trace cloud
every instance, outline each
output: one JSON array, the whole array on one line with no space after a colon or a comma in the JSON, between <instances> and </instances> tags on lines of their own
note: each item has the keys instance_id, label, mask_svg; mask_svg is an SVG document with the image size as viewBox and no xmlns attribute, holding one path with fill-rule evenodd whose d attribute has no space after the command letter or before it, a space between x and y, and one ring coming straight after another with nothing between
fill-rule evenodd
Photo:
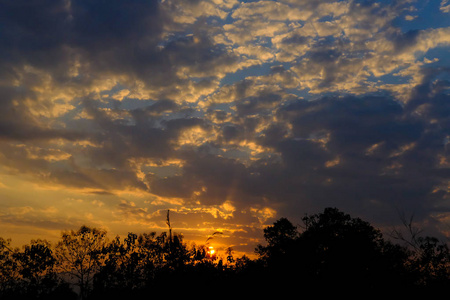
<instances>
[{"instance_id":1,"label":"cloud","mask_svg":"<svg viewBox=\"0 0 450 300\"><path fill-rule=\"evenodd\" d=\"M0 3L0 17L4 20L0 32L3 42L0 46L0 172L21 176L47 190L71 192L71 197L90 200L82 204L90 203L111 227L126 219L128 228L164 228L164 210L171 208L184 223L180 227L196 234L205 228L222 227L241 243L258 228L279 216L295 217L306 211L315 212L325 206L333 206L386 223L392 220L395 206L415 210L418 217L437 225L447 219L448 209L449 70L447 56L450 32L448 27L416 23L432 8L409 1L252 1L220 0L114 1L106 5L101 1L19 1ZM60 219L29 203L10 207L30 207L29 211L9 210L1 216L1 223L45 227L45 219L65 226ZM438 7L445 14L448 2L442 1ZM65 208L54 205L63 216Z\"/></svg>"},{"instance_id":2,"label":"cloud","mask_svg":"<svg viewBox=\"0 0 450 300\"><path fill-rule=\"evenodd\" d=\"M311 13L307 11L296 8L283 3L272 1L259 1L255 2L244 3L240 6L232 13L232 17L236 19L246 19L261 18L267 19L271 21L297 21L306 20L310 17Z\"/></svg>"},{"instance_id":3,"label":"cloud","mask_svg":"<svg viewBox=\"0 0 450 300\"><path fill-rule=\"evenodd\" d=\"M4 209L0 215L0 222L4 224L15 226L24 226L33 228L40 228L48 230L60 230L64 228L70 227L74 225L74 220L68 220L64 218L61 215L57 216L60 212L54 207L50 207L39 209L34 208L30 206L23 206L21 207L17 206L15 207L11 207Z\"/></svg>"},{"instance_id":4,"label":"cloud","mask_svg":"<svg viewBox=\"0 0 450 300\"><path fill-rule=\"evenodd\" d=\"M391 96L365 97L325 97L314 101L296 100L287 105L277 107L276 112L279 123L271 125L258 137L253 137L261 146L272 149L274 155L253 160L247 164L240 163L237 158L216 158L213 153L203 156L189 158L183 167L183 175L177 176L173 186L198 186L199 193L190 192L191 199L199 200L203 203L221 203L227 200L235 201L236 205L255 205L265 199L270 199L270 205L288 207L308 207L315 209L332 203L350 210L355 210L357 203L363 207L375 207L381 211L394 210L394 205L411 205L426 215L440 200L434 189L445 182L446 171L439 164L439 157L447 156L443 142L448 132L428 122L431 117L437 125L447 122L434 116L425 116L425 112L446 111L444 99L449 98L444 94L427 100L422 97L429 92L423 91L405 108ZM228 125L224 130L224 142L239 138L242 128ZM419 99L431 106L419 115L413 112L424 104L415 103ZM365 213L363 208L359 213ZM422 84L429 85L429 81Z\"/></svg>"},{"instance_id":5,"label":"cloud","mask_svg":"<svg viewBox=\"0 0 450 300\"><path fill-rule=\"evenodd\" d=\"M238 4L238 0L225 0L199 1L165 0L167 1L162 1L163 5L163 9L167 10L167 13L173 14L173 21L176 23L187 24L191 24L196 22L199 18L210 17L216 17L222 19L226 18L229 10L233 7Z\"/></svg>"},{"instance_id":6,"label":"cloud","mask_svg":"<svg viewBox=\"0 0 450 300\"><path fill-rule=\"evenodd\" d=\"M444 13L450 13L450 5L448 0L442 0L440 6L440 11L442 11Z\"/></svg>"}]
</instances>

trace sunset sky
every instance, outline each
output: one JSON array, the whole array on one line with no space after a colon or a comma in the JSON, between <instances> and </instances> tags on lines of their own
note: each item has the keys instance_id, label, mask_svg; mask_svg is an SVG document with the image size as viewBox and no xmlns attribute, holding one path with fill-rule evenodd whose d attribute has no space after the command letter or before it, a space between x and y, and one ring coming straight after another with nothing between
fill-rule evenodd
<instances>
[{"instance_id":1,"label":"sunset sky","mask_svg":"<svg viewBox=\"0 0 450 300\"><path fill-rule=\"evenodd\" d=\"M58 239L61 230L76 229L84 224L108 229L108 236L166 230L166 213L170 208L173 231L184 234L186 240L201 242L216 230L224 233L213 240L217 247L230 246L237 251L252 251L257 243L263 243L262 228L285 216L297 226L305 214L317 213L330 206L370 222L373 226L388 230L400 224L399 214L410 216L428 233L439 236L450 235L450 0L345 1L318 0L241 1L237 0L0 0L0 236L21 245L35 238Z\"/></svg>"}]
</instances>

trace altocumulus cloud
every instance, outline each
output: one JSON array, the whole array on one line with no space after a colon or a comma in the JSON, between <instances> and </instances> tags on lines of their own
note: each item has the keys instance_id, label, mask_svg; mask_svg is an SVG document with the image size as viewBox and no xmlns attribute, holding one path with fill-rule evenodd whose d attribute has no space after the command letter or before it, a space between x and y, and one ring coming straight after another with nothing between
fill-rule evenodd
<instances>
[{"instance_id":1,"label":"altocumulus cloud","mask_svg":"<svg viewBox=\"0 0 450 300\"><path fill-rule=\"evenodd\" d=\"M75 0L41 1L3 0L0 4L0 150L2 209L0 219L7 233L29 228L55 229L56 225L77 226L82 222L91 222L118 232L164 229L165 209L171 209L174 227L197 239L219 229L226 233L222 239L239 250L251 249L261 227L282 216L297 220L305 213L314 213L326 206L333 206L369 220L379 226L395 226L399 221L397 210L415 215L417 221L436 234L449 234L450 127L449 62L450 27L447 2L393 1L296 1L178 0L92 1ZM31 192L15 192L13 187L24 186Z\"/></svg>"}]
</instances>

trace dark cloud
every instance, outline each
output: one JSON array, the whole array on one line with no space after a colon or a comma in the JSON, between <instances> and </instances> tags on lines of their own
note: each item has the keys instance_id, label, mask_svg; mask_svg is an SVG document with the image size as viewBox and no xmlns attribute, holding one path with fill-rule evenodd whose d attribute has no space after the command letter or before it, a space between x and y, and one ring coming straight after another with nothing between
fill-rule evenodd
<instances>
[{"instance_id":1,"label":"dark cloud","mask_svg":"<svg viewBox=\"0 0 450 300\"><path fill-rule=\"evenodd\" d=\"M199 188L198 184L193 180L184 176L178 175L162 178L150 174L146 176L146 179L149 183L151 193L164 197L175 198L179 198L190 199L197 188Z\"/></svg>"},{"instance_id":2,"label":"dark cloud","mask_svg":"<svg viewBox=\"0 0 450 300\"><path fill-rule=\"evenodd\" d=\"M67 8L67 1L2 1L0 8L0 17L2 21L0 32L3 41L0 49L2 72L2 79L6 75L14 76L16 65L29 64L38 67L44 67L54 70L58 68L54 61L63 62L67 59L68 53L60 48L67 42L67 35L69 27L69 12ZM65 65L62 68L69 66Z\"/></svg>"},{"instance_id":3,"label":"dark cloud","mask_svg":"<svg viewBox=\"0 0 450 300\"><path fill-rule=\"evenodd\" d=\"M52 183L68 187L83 189L89 188L94 189L98 189L100 193L111 193L108 191L120 190L118 191L127 190L147 190L146 185L136 177L136 173L131 171L108 169L79 169L73 171L63 170L53 170L49 176L44 178L48 183Z\"/></svg>"},{"instance_id":4,"label":"dark cloud","mask_svg":"<svg viewBox=\"0 0 450 300\"><path fill-rule=\"evenodd\" d=\"M97 135L93 135L93 141L102 147L90 149L93 161L99 163L116 164L122 166L127 164L127 159L131 157L158 158L166 159L174 155L174 144L184 130L197 126L207 129L208 125L203 119L191 117L186 117L176 118L168 120L162 119L154 112L161 112L174 109L176 106L172 101L159 101L152 105L144 108L135 110L131 112L132 117L131 123L125 122L121 119L116 121L109 116L107 112L95 106L95 102L89 101L85 101L85 108L88 114L93 118L90 122L93 126L99 128L101 134Z\"/></svg>"},{"instance_id":5,"label":"dark cloud","mask_svg":"<svg viewBox=\"0 0 450 300\"><path fill-rule=\"evenodd\" d=\"M61 138L69 140L76 140L83 137L83 133L76 130L63 130L55 128L50 128L44 124L34 115L30 112L29 103L36 103L35 94L26 87L13 87L0 84L0 140L17 140L21 141L30 140L48 139Z\"/></svg>"},{"instance_id":6,"label":"dark cloud","mask_svg":"<svg viewBox=\"0 0 450 300\"><path fill-rule=\"evenodd\" d=\"M3 41L0 51L2 57L3 77L19 76L18 67L31 66L49 72L53 80L63 84L69 83L83 87L93 83L97 79L112 76L122 76L131 84L140 79L148 87L169 87L173 84L184 85L191 81L181 76L180 70L184 70L194 76L217 76L224 68L237 63L237 58L224 48L211 42L208 36L200 33L196 36L181 34L167 38L163 27L173 21L161 10L159 1L92 1L74 0L70 1L7 1L2 4L2 19L5 23L0 32ZM78 74L74 76L70 71L77 64ZM203 80L198 87L205 85L208 81Z\"/></svg>"},{"instance_id":7,"label":"dark cloud","mask_svg":"<svg viewBox=\"0 0 450 300\"><path fill-rule=\"evenodd\" d=\"M279 103L281 99L280 95L275 94L271 94L262 92L259 96L255 97L251 97L240 99L236 102L236 106L237 110L240 115L254 115L261 114L265 111L267 113L271 113L273 108Z\"/></svg>"},{"instance_id":8,"label":"dark cloud","mask_svg":"<svg viewBox=\"0 0 450 300\"><path fill-rule=\"evenodd\" d=\"M408 50L408 48L416 44L417 43L420 32L419 30L411 30L405 33L397 32L396 31L396 35L393 38L392 37L396 53L397 52L402 52Z\"/></svg>"},{"instance_id":9,"label":"dark cloud","mask_svg":"<svg viewBox=\"0 0 450 300\"><path fill-rule=\"evenodd\" d=\"M165 99L166 100L160 100L151 105L146 107L142 109L137 109L133 111L132 111L134 118L135 118L137 122L139 118L138 114L143 114L157 115L161 114L165 112L174 112L178 110L178 106L174 101ZM147 116L143 115L144 119Z\"/></svg>"},{"instance_id":10,"label":"dark cloud","mask_svg":"<svg viewBox=\"0 0 450 300\"><path fill-rule=\"evenodd\" d=\"M307 138L316 132L325 132L330 133L330 140L327 144L331 151L339 155L347 152L352 153L360 153L369 147L377 143L382 142L399 145L413 141L420 135L421 128L421 124L413 119L406 120L402 119L403 113L403 109L399 103L392 98L388 97L368 97L360 98L352 97L336 98L332 97L301 104L307 106L294 113L300 115L292 118L293 131L296 136ZM288 106L285 110L289 113L290 107Z\"/></svg>"},{"instance_id":11,"label":"dark cloud","mask_svg":"<svg viewBox=\"0 0 450 300\"><path fill-rule=\"evenodd\" d=\"M424 216L431 212L440 197L435 192L436 187L446 183L448 168L439 165L439 157L448 157L443 141L448 134L448 129L429 122L429 116L410 114L408 109L390 97L346 97L342 98L325 98L314 101L298 101L278 112L292 124L293 137L286 139L274 139L273 146L281 155L284 164L277 164L283 170L275 173L285 175L284 181L291 181L284 200L289 202L292 194L315 200L317 206L335 202L337 206L347 207L351 210L357 210L358 204L362 207L376 203L382 203L388 206L401 205L413 207ZM439 111L446 110L448 105L448 95L442 94L427 100L421 99L433 110L440 106ZM277 196L282 198L285 190L277 187Z\"/></svg>"},{"instance_id":12,"label":"dark cloud","mask_svg":"<svg viewBox=\"0 0 450 300\"><path fill-rule=\"evenodd\" d=\"M84 1L2 1L0 11L0 165L13 174L24 174L40 185L63 187L92 197L136 190L141 197L138 204L124 199L117 207L119 217L149 224L154 221L150 211L176 206L176 216L191 222L198 211L211 227L218 221L225 225L260 224L278 216L292 217L330 205L387 224L398 207L413 211L419 219L433 224L436 213L448 214L448 180L450 173L450 124L449 69L434 57L431 48L444 58L438 47L448 44L448 28L420 30L399 27L394 24L411 2L335 1L226 2L192 1ZM59 224L45 223L43 212L42 219L18 220L11 214L0 215L1 222L51 228ZM202 7L217 8L213 11L196 11ZM160 224L165 216L156 211ZM249 236L254 229L245 227Z\"/></svg>"},{"instance_id":13,"label":"dark cloud","mask_svg":"<svg viewBox=\"0 0 450 300\"><path fill-rule=\"evenodd\" d=\"M205 187L198 199L207 203L220 203L230 198L241 204L254 205L268 198L273 205L287 208L282 213L291 214L294 207L298 209L317 209L326 205L333 205L367 215L389 211L393 213L397 207L404 206L417 211L417 217L426 218L434 209L442 195L434 191L436 187L446 183L448 167L439 166L439 157L448 157L443 142L449 131L429 123L429 119L409 113L408 109L389 96L366 97L327 97L312 101L299 100L279 109L277 113L283 122L271 125L257 141L264 147L269 147L279 156L262 158L245 165L234 159L226 159L211 155L190 157L183 169L183 176L164 180L174 186ZM441 95L426 102L431 106L444 105L440 110L446 109L448 96ZM225 141L235 138L240 131L237 127L224 126ZM193 189L183 196L190 196ZM163 185L168 191L170 186Z\"/></svg>"},{"instance_id":14,"label":"dark cloud","mask_svg":"<svg viewBox=\"0 0 450 300\"><path fill-rule=\"evenodd\" d=\"M147 37L149 32L157 32L161 30L161 25L158 21L158 1L149 1L139 0L130 2L128 1L95 1L77 0L70 2L68 9L71 24L74 34L73 40L75 45L87 45L88 49L92 43L96 47L108 48L110 44L117 45L118 42L134 41L138 41L143 37ZM104 44L103 41L111 42Z\"/></svg>"},{"instance_id":15,"label":"dark cloud","mask_svg":"<svg viewBox=\"0 0 450 300\"><path fill-rule=\"evenodd\" d=\"M223 137L226 143L227 142L234 140L238 140L241 139L241 131L237 126L231 125L227 125L222 128L223 135Z\"/></svg>"},{"instance_id":16,"label":"dark cloud","mask_svg":"<svg viewBox=\"0 0 450 300\"><path fill-rule=\"evenodd\" d=\"M139 50L145 41L156 44L155 39L161 31L162 24L159 18L158 1L104 1L100 0L92 1L75 0L71 1L20 1L2 1L2 19L5 23L0 33L6 41L1 49L7 55L23 62L48 69L61 63L67 63L65 54L69 54L64 47L82 50L82 54L95 56L104 55L104 61L111 57L107 53L126 54L115 63L129 62L131 53L121 52L125 50L129 51L133 49ZM90 63L98 63L98 68L103 62L89 59ZM108 67L114 67L114 64Z\"/></svg>"}]
</instances>

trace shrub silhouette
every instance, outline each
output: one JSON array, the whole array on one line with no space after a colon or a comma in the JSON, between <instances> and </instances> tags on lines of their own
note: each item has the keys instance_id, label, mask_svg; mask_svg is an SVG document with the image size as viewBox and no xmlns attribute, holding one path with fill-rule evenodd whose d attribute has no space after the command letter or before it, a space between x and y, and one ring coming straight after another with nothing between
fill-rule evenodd
<instances>
[{"instance_id":1,"label":"shrub silhouette","mask_svg":"<svg viewBox=\"0 0 450 300\"><path fill-rule=\"evenodd\" d=\"M125 298L140 299L162 296L166 297L199 296L219 291L221 296L241 296L266 297L271 292L279 296L297 293L313 292L317 295L334 294L350 295L358 290L374 295L378 294L399 292L404 296L422 292L427 296L444 291L450 285L450 256L448 246L433 237L415 237L415 242L408 247L385 240L380 232L367 222L344 213L335 208L326 208L322 213L304 216L302 226L295 226L284 217L264 229L265 245L259 245L255 249L258 259L250 259L246 256L234 258L232 248L226 250L226 259L208 255L207 249L209 238L205 244L188 246L181 235L170 231L158 235L154 232L141 234L130 233L124 238L116 237L108 242L105 231L85 226L76 231L63 232L60 240L54 247L44 240L33 241L20 250L11 248L10 241L0 238L0 299L121 299Z\"/></svg>"}]
</instances>

